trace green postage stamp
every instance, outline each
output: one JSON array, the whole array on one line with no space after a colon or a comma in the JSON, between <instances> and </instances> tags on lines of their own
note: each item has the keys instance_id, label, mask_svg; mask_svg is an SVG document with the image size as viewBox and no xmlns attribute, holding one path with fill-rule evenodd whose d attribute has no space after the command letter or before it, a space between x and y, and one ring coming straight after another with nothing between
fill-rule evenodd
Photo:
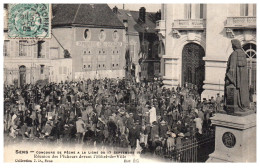
<instances>
[{"instance_id":1,"label":"green postage stamp","mask_svg":"<svg viewBox=\"0 0 260 168\"><path fill-rule=\"evenodd\" d=\"M8 34L9 38L50 38L51 32L51 5L49 4L9 4L8 7Z\"/></svg>"}]
</instances>

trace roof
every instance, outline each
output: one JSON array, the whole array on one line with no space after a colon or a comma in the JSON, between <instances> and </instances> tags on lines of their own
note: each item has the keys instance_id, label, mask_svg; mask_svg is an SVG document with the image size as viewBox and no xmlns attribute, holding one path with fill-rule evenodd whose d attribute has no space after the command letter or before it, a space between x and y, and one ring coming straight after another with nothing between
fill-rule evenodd
<instances>
[{"instance_id":1,"label":"roof","mask_svg":"<svg viewBox=\"0 0 260 168\"><path fill-rule=\"evenodd\" d=\"M128 31L131 32L136 32L135 28L134 30L134 25L137 24L133 17L132 16L129 10L118 9L118 11L117 15L120 21L123 22L123 20L127 20L128 22Z\"/></svg>"},{"instance_id":2,"label":"roof","mask_svg":"<svg viewBox=\"0 0 260 168\"><path fill-rule=\"evenodd\" d=\"M147 31L145 32L150 33L154 33L157 31L155 30L156 24L156 13L150 12L146 12L146 19L145 23L142 22L138 20L139 16L139 11L133 11L121 9L118 9L118 13L117 15L120 21L123 22L123 20L128 20L128 31L133 32L143 32L145 31L145 27L148 27Z\"/></svg>"},{"instance_id":3,"label":"roof","mask_svg":"<svg viewBox=\"0 0 260 168\"><path fill-rule=\"evenodd\" d=\"M83 26L111 28L124 28L124 25L112 11L107 4L53 4L52 7L53 18L52 19L52 26L56 27L61 26Z\"/></svg>"}]
</instances>

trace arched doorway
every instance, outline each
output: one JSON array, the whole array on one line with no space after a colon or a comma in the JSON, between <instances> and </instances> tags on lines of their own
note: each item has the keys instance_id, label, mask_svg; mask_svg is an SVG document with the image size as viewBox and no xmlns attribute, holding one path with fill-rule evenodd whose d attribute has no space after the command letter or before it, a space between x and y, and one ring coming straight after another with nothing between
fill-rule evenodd
<instances>
[{"instance_id":1,"label":"arched doorway","mask_svg":"<svg viewBox=\"0 0 260 168\"><path fill-rule=\"evenodd\" d=\"M252 87L254 92L256 92L256 62L257 56L256 49L256 45L252 43L248 43L243 45L243 48L246 54L247 58L247 62L248 76L249 86Z\"/></svg>"},{"instance_id":2,"label":"arched doorway","mask_svg":"<svg viewBox=\"0 0 260 168\"><path fill-rule=\"evenodd\" d=\"M199 45L195 43L189 43L185 45L182 52L182 84L189 83L196 85L198 88L199 93L201 94L203 90L203 82L205 78L205 62L203 59L204 55L205 57L205 52L203 48Z\"/></svg>"},{"instance_id":3,"label":"arched doorway","mask_svg":"<svg viewBox=\"0 0 260 168\"><path fill-rule=\"evenodd\" d=\"M19 67L19 75L20 83L20 87L24 86L26 83L26 67L23 65Z\"/></svg>"}]
</instances>

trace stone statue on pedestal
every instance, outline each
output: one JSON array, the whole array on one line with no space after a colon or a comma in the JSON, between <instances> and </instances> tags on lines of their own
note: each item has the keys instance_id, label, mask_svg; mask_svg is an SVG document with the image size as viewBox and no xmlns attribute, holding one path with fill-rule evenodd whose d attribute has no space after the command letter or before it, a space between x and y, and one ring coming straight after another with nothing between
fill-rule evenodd
<instances>
[{"instance_id":1,"label":"stone statue on pedestal","mask_svg":"<svg viewBox=\"0 0 260 168\"><path fill-rule=\"evenodd\" d=\"M240 41L236 39L232 39L234 40L231 40L233 50L234 50L229 57L226 70L225 81L224 99L225 103L225 109L228 114L234 114L239 113L241 114L249 109L249 102L250 104L249 97L248 77L247 68L247 62L246 55L242 48Z\"/></svg>"}]
</instances>

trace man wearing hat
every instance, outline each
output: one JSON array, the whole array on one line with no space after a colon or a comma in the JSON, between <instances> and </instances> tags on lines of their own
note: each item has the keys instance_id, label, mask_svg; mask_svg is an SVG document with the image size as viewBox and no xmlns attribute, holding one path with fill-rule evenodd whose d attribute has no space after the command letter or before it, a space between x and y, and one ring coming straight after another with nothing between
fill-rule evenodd
<instances>
[{"instance_id":1,"label":"man wearing hat","mask_svg":"<svg viewBox=\"0 0 260 168\"><path fill-rule=\"evenodd\" d=\"M128 114L130 115L129 116L126 121L126 126L129 130L134 124L133 112L132 114L132 112Z\"/></svg>"},{"instance_id":2,"label":"man wearing hat","mask_svg":"<svg viewBox=\"0 0 260 168\"><path fill-rule=\"evenodd\" d=\"M168 137L166 142L167 146L167 150L169 151L173 151L175 148L175 140L176 134L172 132L168 131L166 132L168 133L166 133Z\"/></svg>"},{"instance_id":3,"label":"man wearing hat","mask_svg":"<svg viewBox=\"0 0 260 168\"><path fill-rule=\"evenodd\" d=\"M131 149L133 150L135 149L137 144L136 145L137 139L141 138L140 137L140 131L136 128L136 124L133 124L132 127L129 128L129 134L128 139L130 143Z\"/></svg>"},{"instance_id":4,"label":"man wearing hat","mask_svg":"<svg viewBox=\"0 0 260 168\"><path fill-rule=\"evenodd\" d=\"M217 93L216 102L216 112L219 112L221 110L221 106L222 98L221 98L219 93Z\"/></svg>"},{"instance_id":5,"label":"man wearing hat","mask_svg":"<svg viewBox=\"0 0 260 168\"><path fill-rule=\"evenodd\" d=\"M155 141L157 135L158 137L159 135L159 127L157 122L155 120L152 124L151 133L151 140L154 141Z\"/></svg>"},{"instance_id":6,"label":"man wearing hat","mask_svg":"<svg viewBox=\"0 0 260 168\"><path fill-rule=\"evenodd\" d=\"M45 136L50 136L53 126L52 128L52 122L48 120L46 123L46 125L45 125L43 130L42 133L44 133ZM29 131L29 130L28 129L28 131Z\"/></svg>"},{"instance_id":7,"label":"man wearing hat","mask_svg":"<svg viewBox=\"0 0 260 168\"><path fill-rule=\"evenodd\" d=\"M156 110L153 104L151 104L151 109L149 111L149 116L150 114L149 120L150 118L150 123L151 125L154 121L157 122Z\"/></svg>"},{"instance_id":8,"label":"man wearing hat","mask_svg":"<svg viewBox=\"0 0 260 168\"><path fill-rule=\"evenodd\" d=\"M85 132L85 126L86 126L81 117L82 116L79 116L77 121L76 122L77 135L78 139L78 143L82 142L83 141L83 137Z\"/></svg>"}]
</instances>

